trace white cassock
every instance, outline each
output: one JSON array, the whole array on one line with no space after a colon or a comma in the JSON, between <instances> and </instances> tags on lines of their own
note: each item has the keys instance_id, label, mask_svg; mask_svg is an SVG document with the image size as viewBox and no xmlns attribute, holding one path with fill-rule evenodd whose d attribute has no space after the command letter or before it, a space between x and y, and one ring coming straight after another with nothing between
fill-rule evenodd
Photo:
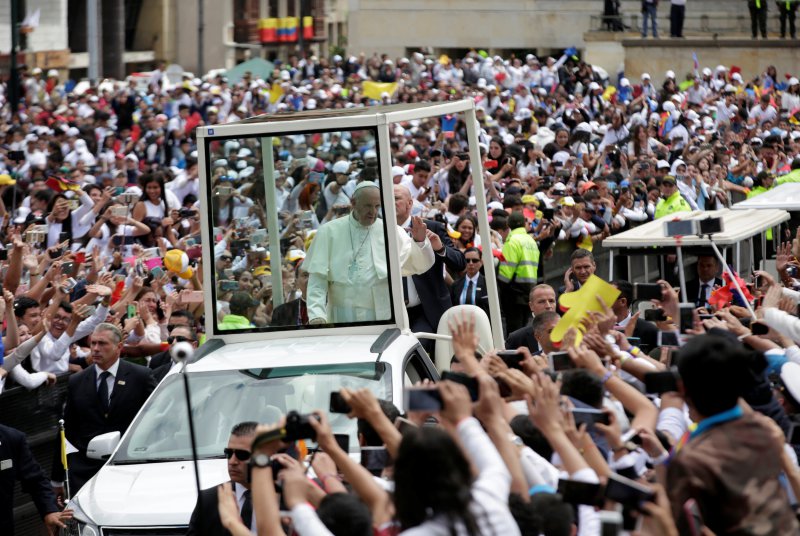
<instances>
[{"instance_id":1,"label":"white cassock","mask_svg":"<svg viewBox=\"0 0 800 536\"><path fill-rule=\"evenodd\" d=\"M313 240L303 263L303 269L309 273L307 296L308 317L310 321L316 318L326 319L330 323L363 322L391 319L388 267L385 256L386 249L383 224L379 218L371 227L363 227L351 215L330 221L319 228ZM435 261L435 255L428 239L421 243L416 243L403 229L398 227L399 259L403 276L423 273L432 267Z\"/></svg>"}]
</instances>

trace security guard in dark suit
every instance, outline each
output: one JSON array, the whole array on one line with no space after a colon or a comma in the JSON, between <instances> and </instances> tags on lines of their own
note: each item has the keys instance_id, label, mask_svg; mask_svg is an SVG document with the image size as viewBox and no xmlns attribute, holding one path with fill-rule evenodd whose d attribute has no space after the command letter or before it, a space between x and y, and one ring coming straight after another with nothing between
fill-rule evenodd
<instances>
[{"instance_id":1,"label":"security guard in dark suit","mask_svg":"<svg viewBox=\"0 0 800 536\"><path fill-rule=\"evenodd\" d=\"M71 517L71 511L61 512L49 482L30 450L25 434L11 427L0 425L0 534L7 536L14 536L13 497L15 482L20 481L22 491L30 494L39 513L50 531L54 532L60 527L66 527L61 520Z\"/></svg>"},{"instance_id":2,"label":"security guard in dark suit","mask_svg":"<svg viewBox=\"0 0 800 536\"><path fill-rule=\"evenodd\" d=\"M96 436L115 431L124 434L133 419L156 386L152 371L148 368L118 359L123 346L121 331L112 324L103 323L96 327L91 340L91 352L93 365L70 377L64 414L66 438L78 451L69 455L70 479L70 490L74 495L102 466L104 461L87 458L86 453L89 442ZM64 474L55 467L53 475L53 481L62 481Z\"/></svg>"}]
</instances>

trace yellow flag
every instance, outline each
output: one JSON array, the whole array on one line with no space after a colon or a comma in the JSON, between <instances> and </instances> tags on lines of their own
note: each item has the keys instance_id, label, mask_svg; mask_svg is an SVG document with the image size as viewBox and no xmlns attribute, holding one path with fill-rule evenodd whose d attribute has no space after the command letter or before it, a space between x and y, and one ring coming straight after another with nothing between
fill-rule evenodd
<instances>
[{"instance_id":1,"label":"yellow flag","mask_svg":"<svg viewBox=\"0 0 800 536\"><path fill-rule=\"evenodd\" d=\"M391 96L396 92L398 85L397 83L384 83L369 81L365 81L362 85L362 91L364 95L370 99L377 100L381 100L381 96L384 92L389 94Z\"/></svg>"},{"instance_id":2,"label":"yellow flag","mask_svg":"<svg viewBox=\"0 0 800 536\"><path fill-rule=\"evenodd\" d=\"M279 83L278 84L276 80L271 86L269 94L270 103L275 104L280 98L283 94L283 90Z\"/></svg>"},{"instance_id":3,"label":"yellow flag","mask_svg":"<svg viewBox=\"0 0 800 536\"><path fill-rule=\"evenodd\" d=\"M68 471L68 465L66 447L66 441L64 428L62 427L60 430L60 444L61 462L64 469Z\"/></svg>"}]
</instances>

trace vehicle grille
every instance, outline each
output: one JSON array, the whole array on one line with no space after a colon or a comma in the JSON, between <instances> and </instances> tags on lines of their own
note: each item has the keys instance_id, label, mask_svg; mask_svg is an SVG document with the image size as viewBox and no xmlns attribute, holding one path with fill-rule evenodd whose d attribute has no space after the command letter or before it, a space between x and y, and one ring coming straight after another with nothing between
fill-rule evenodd
<instances>
[{"instance_id":1,"label":"vehicle grille","mask_svg":"<svg viewBox=\"0 0 800 536\"><path fill-rule=\"evenodd\" d=\"M170 526L168 527L147 527L125 528L119 528L103 527L101 530L103 536L181 536L185 535L188 527L184 526Z\"/></svg>"}]
</instances>

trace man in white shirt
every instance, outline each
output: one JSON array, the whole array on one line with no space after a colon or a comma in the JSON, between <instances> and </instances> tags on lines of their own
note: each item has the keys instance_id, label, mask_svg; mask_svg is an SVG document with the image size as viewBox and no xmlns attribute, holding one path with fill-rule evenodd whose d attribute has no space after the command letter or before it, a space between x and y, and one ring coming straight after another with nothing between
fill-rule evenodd
<instances>
[{"instance_id":1,"label":"man in white shirt","mask_svg":"<svg viewBox=\"0 0 800 536\"><path fill-rule=\"evenodd\" d=\"M34 370L62 374L69 372L69 347L72 342L79 340L92 333L97 326L104 321L108 313L109 302L112 290L102 285L88 285L87 290L91 295L103 297L103 301L92 315L86 318L88 310L87 306L79 306L74 309L69 303L62 301L50 320L50 328L31 354L31 362ZM53 300L61 300L64 296L58 288Z\"/></svg>"},{"instance_id":2,"label":"man in white shirt","mask_svg":"<svg viewBox=\"0 0 800 536\"><path fill-rule=\"evenodd\" d=\"M777 110L772 106L770 104L771 99L770 94L763 94L760 99L759 105L756 106L751 109L748 118L748 122L759 126L768 121L774 125L777 118Z\"/></svg>"}]
</instances>

